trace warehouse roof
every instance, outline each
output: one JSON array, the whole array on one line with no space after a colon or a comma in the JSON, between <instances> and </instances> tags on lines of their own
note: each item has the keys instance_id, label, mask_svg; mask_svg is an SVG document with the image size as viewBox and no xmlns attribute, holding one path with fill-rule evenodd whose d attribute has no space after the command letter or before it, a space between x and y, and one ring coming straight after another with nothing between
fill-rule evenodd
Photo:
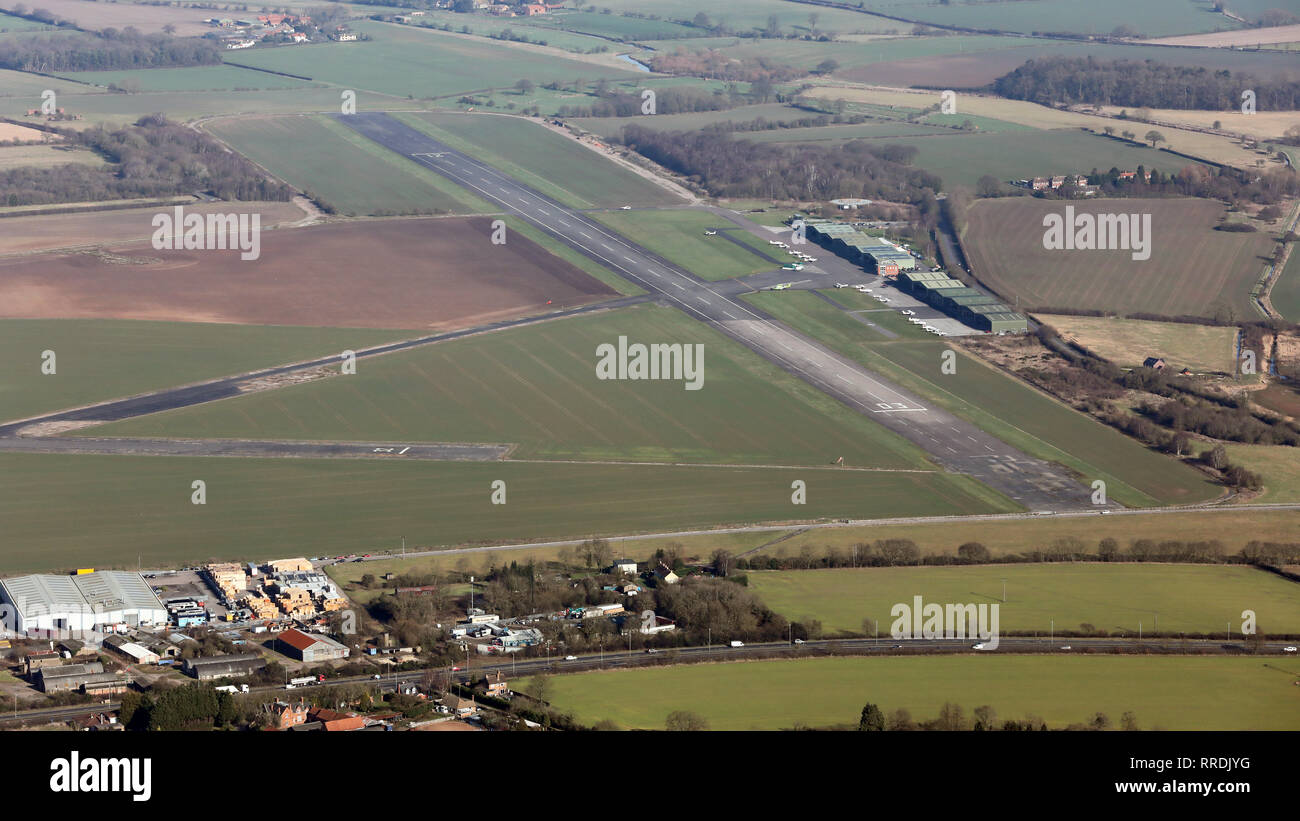
<instances>
[{"instance_id":1,"label":"warehouse roof","mask_svg":"<svg viewBox=\"0 0 1300 821\"><path fill-rule=\"evenodd\" d=\"M88 663L72 664L54 667L43 668L40 672L41 680L49 680L59 678L83 676L105 672L101 662L90 662Z\"/></svg>"},{"instance_id":2,"label":"warehouse roof","mask_svg":"<svg viewBox=\"0 0 1300 821\"><path fill-rule=\"evenodd\" d=\"M48 575L29 575L0 580L0 589L6 601L12 603L26 619L33 614L44 614L54 611L67 611L88 612L87 603L70 576Z\"/></svg>"},{"instance_id":3,"label":"warehouse roof","mask_svg":"<svg viewBox=\"0 0 1300 821\"><path fill-rule=\"evenodd\" d=\"M190 668L207 667L217 667L221 665L241 665L254 662L265 663L265 661L260 655L252 653L232 654L193 658L185 661L185 666Z\"/></svg>"},{"instance_id":4,"label":"warehouse roof","mask_svg":"<svg viewBox=\"0 0 1300 821\"><path fill-rule=\"evenodd\" d=\"M139 573L120 571L100 571L94 573L72 577L72 582L81 592L91 607L105 611L121 609L165 609L161 601Z\"/></svg>"},{"instance_id":5,"label":"warehouse roof","mask_svg":"<svg viewBox=\"0 0 1300 821\"><path fill-rule=\"evenodd\" d=\"M343 645L326 636L320 635L310 635L296 629L290 629L280 634L279 639L286 644L300 651L305 651L317 645L323 644L334 649L348 649Z\"/></svg>"}]
</instances>

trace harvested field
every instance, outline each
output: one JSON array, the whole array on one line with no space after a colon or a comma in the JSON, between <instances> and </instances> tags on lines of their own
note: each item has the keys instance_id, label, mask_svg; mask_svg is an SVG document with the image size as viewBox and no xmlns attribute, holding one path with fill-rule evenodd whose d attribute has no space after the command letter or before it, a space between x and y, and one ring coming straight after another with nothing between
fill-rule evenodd
<instances>
[{"instance_id":1,"label":"harvested field","mask_svg":"<svg viewBox=\"0 0 1300 821\"><path fill-rule=\"evenodd\" d=\"M1279 43L1287 43L1300 40L1300 24L1291 25L1179 36L1161 38L1145 42L1152 44L1209 47L1245 47Z\"/></svg>"},{"instance_id":2,"label":"harvested field","mask_svg":"<svg viewBox=\"0 0 1300 821\"><path fill-rule=\"evenodd\" d=\"M1029 309L1069 308L1173 316L1184 315L1228 318L1253 315L1248 296L1274 243L1265 232L1239 233L1212 230L1225 211L1220 203L1194 199L1105 199L1074 203L1075 215L1104 213L1151 214L1150 258L1136 261L1128 250L1050 250L1043 248L1044 214L1063 214L1067 204L1028 198L979 201L971 207L963 240L976 276L1003 297Z\"/></svg>"},{"instance_id":3,"label":"harvested field","mask_svg":"<svg viewBox=\"0 0 1300 821\"><path fill-rule=\"evenodd\" d=\"M18 141L22 142L41 139L45 132L29 127L6 122L0 122L0 142L9 141Z\"/></svg>"},{"instance_id":4,"label":"harvested field","mask_svg":"<svg viewBox=\"0 0 1300 821\"><path fill-rule=\"evenodd\" d=\"M152 207L96 211L73 214L59 214L13 217L0 222L0 256L14 254L104 243L119 243L146 239L152 235L151 218L162 209ZM246 202L236 203L216 202L185 205L186 211L202 214L235 212L260 213L263 229L306 217L302 209L292 203L282 202ZM0 148L0 169L7 151Z\"/></svg>"},{"instance_id":5,"label":"harvested field","mask_svg":"<svg viewBox=\"0 0 1300 821\"><path fill-rule=\"evenodd\" d=\"M491 220L484 219L415 219L361 222L264 232L258 260L243 261L236 250L187 251L155 250L147 243L110 247L101 252L0 260L0 316L38 318L108 318L347 327L446 329L523 315L549 306L553 309L595 301L615 293L586 273L555 257L516 232L505 245L491 245Z\"/></svg>"},{"instance_id":6,"label":"harvested field","mask_svg":"<svg viewBox=\"0 0 1300 821\"><path fill-rule=\"evenodd\" d=\"M1163 358L1175 371L1186 367L1197 373L1208 372L1234 373L1236 327L1160 322L1101 317L1040 314L1037 319L1056 328L1064 337L1121 366L1128 367L1140 365L1148 357Z\"/></svg>"},{"instance_id":7,"label":"harvested field","mask_svg":"<svg viewBox=\"0 0 1300 821\"><path fill-rule=\"evenodd\" d=\"M1111 118L1052 108L1029 102L960 92L957 99L957 115L977 115L1042 129L1078 127L1100 134L1105 126L1114 126L1118 132L1136 124L1115 120ZM1217 162L1254 168L1259 155L1244 148L1230 137L1184 130L1166 131L1167 143L1163 146L1194 156ZM897 88L857 87L823 84L806 92L810 96L832 101L842 98L849 102L920 109L938 103L938 93L933 91L914 91ZM958 67L943 76L965 76ZM883 74L873 78L875 82L886 82ZM1008 67L1008 71L1019 66L1018 62Z\"/></svg>"},{"instance_id":8,"label":"harvested field","mask_svg":"<svg viewBox=\"0 0 1300 821\"><path fill-rule=\"evenodd\" d=\"M1289 128L1300 126L1300 111L1269 111L1257 110L1255 114L1247 115L1237 110L1223 111L1201 110L1148 109L1150 121L1202 128L1214 128L1217 121L1221 130L1250 136L1265 141L1282 137ZM1101 110L1107 114L1116 115L1125 109L1118 106L1101 106ZM1144 123L1133 122L1123 127L1136 131ZM1130 115L1136 110L1128 108Z\"/></svg>"},{"instance_id":9,"label":"harvested field","mask_svg":"<svg viewBox=\"0 0 1300 821\"><path fill-rule=\"evenodd\" d=\"M213 15L211 11L197 6L184 6L148 5L125 2L106 3L89 0L40 0L39 4L32 6L76 23L80 28L94 31L107 28L121 29L131 26L144 33L158 33L171 24L177 37L200 36L214 30L202 20ZM11 8L23 4L10 2L5 4Z\"/></svg>"},{"instance_id":10,"label":"harvested field","mask_svg":"<svg viewBox=\"0 0 1300 821\"><path fill-rule=\"evenodd\" d=\"M74 150L54 145L22 145L20 146L0 146L0 172L17 168L48 167L59 166L74 163L94 165L104 165L103 158L88 150Z\"/></svg>"}]
</instances>

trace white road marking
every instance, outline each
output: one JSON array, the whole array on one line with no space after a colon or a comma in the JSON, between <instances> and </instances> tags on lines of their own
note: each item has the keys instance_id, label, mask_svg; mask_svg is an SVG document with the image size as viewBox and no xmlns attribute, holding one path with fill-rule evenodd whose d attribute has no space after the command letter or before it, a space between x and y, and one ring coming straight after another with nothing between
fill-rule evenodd
<instances>
[{"instance_id":1,"label":"white road marking","mask_svg":"<svg viewBox=\"0 0 1300 821\"><path fill-rule=\"evenodd\" d=\"M410 450L409 446L404 448L397 454L400 455L405 454L406 452Z\"/></svg>"}]
</instances>

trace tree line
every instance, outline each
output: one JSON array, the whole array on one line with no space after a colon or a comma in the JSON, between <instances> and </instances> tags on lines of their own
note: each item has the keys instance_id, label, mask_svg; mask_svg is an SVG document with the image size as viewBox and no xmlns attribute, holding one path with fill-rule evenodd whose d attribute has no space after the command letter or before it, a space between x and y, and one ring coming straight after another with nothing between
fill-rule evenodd
<instances>
[{"instance_id":1,"label":"tree line","mask_svg":"<svg viewBox=\"0 0 1300 821\"><path fill-rule=\"evenodd\" d=\"M1288 78L1268 79L1251 74L1209 69L1201 66L1175 66L1152 61L1113 60L1104 61L1093 58L1050 57L1029 61L993 82L988 89L1001 96L1048 105L1085 103L1089 104L1176 109L1237 110L1243 104L1243 91L1252 90L1258 110L1294 110L1300 107L1300 81Z\"/></svg>"},{"instance_id":2,"label":"tree line","mask_svg":"<svg viewBox=\"0 0 1300 821\"><path fill-rule=\"evenodd\" d=\"M895 566L932 566L980 564L1008 564L1077 561L1102 562L1158 562L1275 565L1295 563L1300 557L1300 543L1267 543L1252 539L1235 552L1220 540L1132 539L1125 547L1117 538L1105 537L1091 543L1074 536L1055 538L1024 552L995 555L979 541L964 542L954 554L924 554L911 539L893 539L858 543L848 547L824 546L819 552L809 544L796 556L766 555L731 560L732 580L745 584L744 570L787 570Z\"/></svg>"},{"instance_id":3,"label":"tree line","mask_svg":"<svg viewBox=\"0 0 1300 821\"><path fill-rule=\"evenodd\" d=\"M180 38L165 34L144 34L133 28L129 27L121 30L8 39L0 42L0 68L29 72L46 73L61 71L99 71L191 66L220 64L222 60L220 47L215 41L198 38Z\"/></svg>"},{"instance_id":4,"label":"tree line","mask_svg":"<svg viewBox=\"0 0 1300 821\"><path fill-rule=\"evenodd\" d=\"M887 715L876 703L864 704L856 730L864 731L1047 731L1046 721L1031 714L1022 720L1008 719L999 723L995 709L988 705L978 706L969 717L961 705L951 702L945 702L935 719L916 721L908 710L900 708ZM1065 729L1071 731L1098 731L1114 729L1113 723L1107 714L1098 711L1086 720L1069 725ZM1137 717L1132 711L1126 711L1121 717L1119 730L1134 731L1139 729Z\"/></svg>"},{"instance_id":5,"label":"tree line","mask_svg":"<svg viewBox=\"0 0 1300 821\"><path fill-rule=\"evenodd\" d=\"M925 213L938 212L933 194L941 188L941 181L935 174L906 165L915 149L904 145L876 146L862 140L849 141L839 148L808 144L781 145L751 142L716 133L654 131L632 123L623 130L622 143L656 163L705 185L714 196L804 200L827 200L846 196L918 204Z\"/></svg>"},{"instance_id":6,"label":"tree line","mask_svg":"<svg viewBox=\"0 0 1300 821\"><path fill-rule=\"evenodd\" d=\"M64 129L59 132L69 144L90 148L112 165L69 164L50 167L22 167L0 172L0 203L12 206L135 198L150 198L206 191L224 200L289 200L293 192L286 184L270 179L247 159L226 150L205 134L168 121L160 114L140 118L135 124L112 130L101 127L82 130Z\"/></svg>"}]
</instances>

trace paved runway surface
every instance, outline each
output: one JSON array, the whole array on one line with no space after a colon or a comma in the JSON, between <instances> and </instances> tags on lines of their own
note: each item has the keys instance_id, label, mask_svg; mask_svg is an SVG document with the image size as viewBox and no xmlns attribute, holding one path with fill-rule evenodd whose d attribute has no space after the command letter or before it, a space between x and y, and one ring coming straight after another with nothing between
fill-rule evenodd
<instances>
[{"instance_id":1,"label":"paved runway surface","mask_svg":"<svg viewBox=\"0 0 1300 821\"><path fill-rule=\"evenodd\" d=\"M945 467L977 478L1030 508L1075 509L1091 507L1089 491L1060 468L1031 457L941 409L926 406L921 400L872 372L779 323L758 310L727 295L728 288L696 278L578 212L564 206L488 166L382 113L335 115L339 121L384 146L444 176L527 221L663 298L692 317L708 324L772 362L920 446ZM794 280L805 272L790 272Z\"/></svg>"},{"instance_id":2,"label":"paved runway surface","mask_svg":"<svg viewBox=\"0 0 1300 821\"><path fill-rule=\"evenodd\" d=\"M220 456L283 458L287 457L376 459L391 458L446 461L487 461L501 459L510 449L509 445L450 444L360 443L335 442L327 443L241 440L205 440L65 437L0 437L0 452L138 455Z\"/></svg>"}]
</instances>

